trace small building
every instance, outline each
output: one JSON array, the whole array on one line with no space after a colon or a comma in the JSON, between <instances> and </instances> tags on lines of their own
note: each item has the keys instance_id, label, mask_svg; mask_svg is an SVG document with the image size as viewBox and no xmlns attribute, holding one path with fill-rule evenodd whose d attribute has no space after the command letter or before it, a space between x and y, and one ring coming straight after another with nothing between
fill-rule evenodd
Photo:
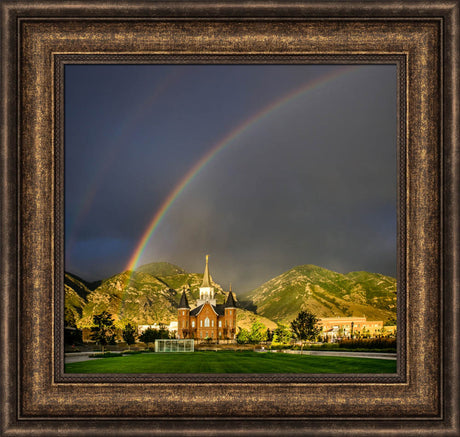
<instances>
[{"instance_id":1,"label":"small building","mask_svg":"<svg viewBox=\"0 0 460 437\"><path fill-rule=\"evenodd\" d=\"M340 338L348 338L360 336L367 336L374 337L382 334L383 326L383 321L368 321L366 317L333 317L329 318L320 318L317 325L322 328L322 335L328 337L328 339L333 340Z\"/></svg>"},{"instance_id":2,"label":"small building","mask_svg":"<svg viewBox=\"0 0 460 437\"><path fill-rule=\"evenodd\" d=\"M155 352L159 353L166 352L194 352L194 339L156 339L155 342Z\"/></svg>"},{"instance_id":3,"label":"small building","mask_svg":"<svg viewBox=\"0 0 460 437\"><path fill-rule=\"evenodd\" d=\"M180 339L189 339L219 341L224 340L234 341L236 333L236 303L231 289L224 304L217 304L214 294L214 288L211 281L208 262L209 256L206 254L206 262L203 280L200 289L200 295L197 301L197 307L193 309L190 308L185 290L183 291L178 309L178 321L177 332Z\"/></svg>"}]
</instances>

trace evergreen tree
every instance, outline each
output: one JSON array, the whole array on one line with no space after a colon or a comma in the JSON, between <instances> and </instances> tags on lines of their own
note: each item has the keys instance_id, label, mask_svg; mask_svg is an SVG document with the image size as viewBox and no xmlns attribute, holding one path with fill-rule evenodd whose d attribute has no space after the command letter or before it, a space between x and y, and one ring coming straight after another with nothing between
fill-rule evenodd
<instances>
[{"instance_id":1,"label":"evergreen tree","mask_svg":"<svg viewBox=\"0 0 460 437\"><path fill-rule=\"evenodd\" d=\"M115 333L114 320L111 315L106 311L101 312L103 313L93 316L93 322L95 326L91 327L91 339L101 346L103 353L104 351L104 347L108 344L113 344L115 341Z\"/></svg>"},{"instance_id":2,"label":"evergreen tree","mask_svg":"<svg viewBox=\"0 0 460 437\"><path fill-rule=\"evenodd\" d=\"M273 334L274 334L272 330L271 332L269 328L267 328L266 335L266 340L267 342L271 342L273 339Z\"/></svg>"},{"instance_id":3,"label":"evergreen tree","mask_svg":"<svg viewBox=\"0 0 460 437\"><path fill-rule=\"evenodd\" d=\"M135 343L136 337L136 331L135 327L128 323L122 332L122 335L124 340L128 345L128 349L130 349L130 345Z\"/></svg>"}]
</instances>

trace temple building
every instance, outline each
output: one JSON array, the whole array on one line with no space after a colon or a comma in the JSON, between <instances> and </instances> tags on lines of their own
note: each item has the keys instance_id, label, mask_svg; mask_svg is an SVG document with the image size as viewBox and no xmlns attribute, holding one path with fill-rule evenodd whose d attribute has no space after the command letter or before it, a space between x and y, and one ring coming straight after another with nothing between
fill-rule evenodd
<instances>
[{"instance_id":1,"label":"temple building","mask_svg":"<svg viewBox=\"0 0 460 437\"><path fill-rule=\"evenodd\" d=\"M188 302L185 290L183 291L178 309L178 337L181 339L187 338L191 339L219 341L224 340L229 340L234 341L236 333L236 303L231 290L229 292L225 304L217 304L214 294L214 288L211 281L208 262L208 255L206 255L206 262L203 280L200 289L200 293L196 308L191 309Z\"/></svg>"}]
</instances>

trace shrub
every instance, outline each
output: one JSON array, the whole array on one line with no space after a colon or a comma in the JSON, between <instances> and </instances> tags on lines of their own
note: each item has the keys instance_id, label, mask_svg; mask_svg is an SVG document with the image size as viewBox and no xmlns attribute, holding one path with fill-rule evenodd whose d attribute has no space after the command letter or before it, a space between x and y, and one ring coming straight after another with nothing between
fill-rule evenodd
<instances>
[{"instance_id":1,"label":"shrub","mask_svg":"<svg viewBox=\"0 0 460 437\"><path fill-rule=\"evenodd\" d=\"M343 339L338 343L340 348L357 349L357 348L370 349L396 349L396 338L381 337L383 338L358 339Z\"/></svg>"},{"instance_id":2,"label":"shrub","mask_svg":"<svg viewBox=\"0 0 460 437\"><path fill-rule=\"evenodd\" d=\"M121 355L120 353L106 352L102 353L97 353L89 355L90 358L101 358L116 357L120 357Z\"/></svg>"}]
</instances>

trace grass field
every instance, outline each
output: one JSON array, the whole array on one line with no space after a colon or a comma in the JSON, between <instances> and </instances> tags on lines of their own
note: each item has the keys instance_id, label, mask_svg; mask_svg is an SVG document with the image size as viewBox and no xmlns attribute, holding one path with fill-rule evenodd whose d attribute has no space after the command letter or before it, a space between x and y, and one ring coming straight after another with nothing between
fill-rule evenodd
<instances>
[{"instance_id":1,"label":"grass field","mask_svg":"<svg viewBox=\"0 0 460 437\"><path fill-rule=\"evenodd\" d=\"M259 353L247 351L241 352L224 351L219 352L163 353L146 353L134 355L106 358L65 364L65 372L70 373L396 373L396 361L365 358L337 357L287 354L283 353Z\"/></svg>"}]
</instances>

